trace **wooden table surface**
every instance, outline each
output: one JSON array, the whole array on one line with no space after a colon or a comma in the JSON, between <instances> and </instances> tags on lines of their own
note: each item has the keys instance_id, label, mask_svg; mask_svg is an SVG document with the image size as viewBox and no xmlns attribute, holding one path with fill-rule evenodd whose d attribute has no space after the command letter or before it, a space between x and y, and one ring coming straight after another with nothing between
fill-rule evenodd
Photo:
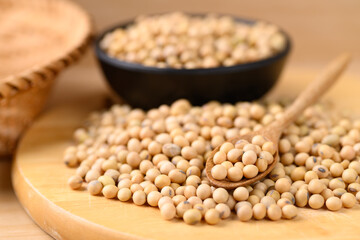
<instances>
[{"instance_id":1,"label":"wooden table surface","mask_svg":"<svg viewBox=\"0 0 360 240\"><path fill-rule=\"evenodd\" d=\"M354 0L338 1L334 0L304 1L294 1L276 0L272 1L262 0L247 1L243 0L200 0L196 1L192 0L173 1L159 0L139 0L135 1L119 0L77 0L79 4L85 7L92 15L97 29L101 29L122 20L131 18L139 14L180 10L191 12L217 12L228 13L240 16L265 19L280 25L291 35L294 46L287 68L301 68L314 70L325 64L328 60L344 50L353 54L353 61L347 73L353 75L358 75L360 80L360 31L360 16L357 12L360 8L360 1ZM9 158L1 158L0 163L0 239L50 239L50 237L39 228L32 221L18 202L13 192L10 181L10 172L11 162ZM66 71L60 76L51 96L47 108L51 108L65 102L77 102L90 97L93 93L101 91L106 93L108 89L96 65L92 52L90 50L85 58L77 65Z\"/></svg>"}]
</instances>

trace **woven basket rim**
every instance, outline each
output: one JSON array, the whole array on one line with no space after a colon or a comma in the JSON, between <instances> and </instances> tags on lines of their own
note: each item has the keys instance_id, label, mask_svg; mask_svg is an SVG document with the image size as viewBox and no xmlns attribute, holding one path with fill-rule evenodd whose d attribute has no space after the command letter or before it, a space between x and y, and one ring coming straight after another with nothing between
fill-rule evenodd
<instances>
[{"instance_id":1,"label":"woven basket rim","mask_svg":"<svg viewBox=\"0 0 360 240\"><path fill-rule=\"evenodd\" d=\"M79 44L68 50L55 60L29 68L17 74L7 76L1 79L0 80L0 101L11 98L22 92L41 86L40 81L50 81L54 79L54 76L73 63L83 55L93 35L93 25L90 16L81 6L74 2L69 0L36 0L44 3L52 4L65 5L70 8L75 8L80 13L78 17L82 17L85 21L85 26L84 34L79 37ZM16 4L23 1L15 0L5 0Z\"/></svg>"}]
</instances>

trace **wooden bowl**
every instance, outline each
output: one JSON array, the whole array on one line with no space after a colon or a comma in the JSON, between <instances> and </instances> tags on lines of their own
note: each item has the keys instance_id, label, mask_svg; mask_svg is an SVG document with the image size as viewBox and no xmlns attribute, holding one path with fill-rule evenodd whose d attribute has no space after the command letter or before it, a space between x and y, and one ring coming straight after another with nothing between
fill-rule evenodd
<instances>
[{"instance_id":1,"label":"wooden bowl","mask_svg":"<svg viewBox=\"0 0 360 240\"><path fill-rule=\"evenodd\" d=\"M95 52L104 74L109 84L112 88L121 98L134 107L139 107L147 109L157 107L162 104L169 104L180 98L186 98L191 101L193 105L201 105L212 100L234 103L238 101L247 101L257 99L261 97L273 87L279 77L291 48L291 44L289 36L283 31L282 32L286 38L286 47L281 51L275 55L265 59L254 62L236 65L231 67L222 67L203 69L183 69L161 68L149 67L139 64L122 61L108 56L100 47L100 42L105 35L117 28L124 28L133 22L129 21L117 25L106 30L97 37L95 44ZM248 24L254 24L256 20L252 20L241 18L235 18L236 21Z\"/></svg>"},{"instance_id":2,"label":"wooden bowl","mask_svg":"<svg viewBox=\"0 0 360 240\"><path fill-rule=\"evenodd\" d=\"M83 54L91 36L91 22L87 13L74 3L64 0L0 0L0 108L0 155L7 155L13 152L17 140L24 129L42 109L48 97L56 75L79 58Z\"/></svg>"}]
</instances>

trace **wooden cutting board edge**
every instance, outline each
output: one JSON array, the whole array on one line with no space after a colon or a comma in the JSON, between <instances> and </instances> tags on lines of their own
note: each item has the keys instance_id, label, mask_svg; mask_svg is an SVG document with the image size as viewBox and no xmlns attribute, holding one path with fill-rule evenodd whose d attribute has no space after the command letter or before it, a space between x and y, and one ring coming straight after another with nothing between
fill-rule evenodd
<instances>
[{"instance_id":1,"label":"wooden cutting board edge","mask_svg":"<svg viewBox=\"0 0 360 240\"><path fill-rule=\"evenodd\" d=\"M131 240L146 239L135 235L120 232L104 226L97 224L75 215L54 203L45 197L41 192L37 190L24 174L22 168L17 159L24 153L21 153L23 141L19 142L20 147L14 158L12 173L12 178L14 189L18 198L26 211L40 227L56 239L99 239L99 237L106 239L129 239ZM99 109L102 105L99 100L104 98L95 97L90 103L86 98L86 105L80 102L71 106L75 109L81 107L81 114L79 118L74 120L68 119L74 127L74 121L80 124L79 119L84 119L91 110ZM347 89L355 84L356 88L360 90L360 80L357 76L353 77L346 76L346 81L343 81L344 84L331 91L336 92L335 96L343 96L346 98ZM297 83L290 88L284 87L282 80L275 90L267 97L271 98L279 93L277 92L286 90L288 95L301 88L306 83ZM51 110L42 116L39 120L48 115L59 111L59 107ZM35 123L24 136L24 140L31 132L36 127L37 123ZM315 75L311 73L301 75L306 79ZM360 234L359 230L354 229L355 233ZM301 74L296 71L289 74ZM288 72L283 78L288 77ZM356 101L353 107L357 106ZM295 78L299 79L299 75Z\"/></svg>"},{"instance_id":2,"label":"wooden cutting board edge","mask_svg":"<svg viewBox=\"0 0 360 240\"><path fill-rule=\"evenodd\" d=\"M19 166L17 159L18 152L15 152L12 168L12 184L16 195L24 209L37 225L54 238L58 240L63 239L72 239L76 236L78 236L82 239L96 239L100 236L105 239L134 240L142 240L145 238L142 238L124 233L120 233L114 230L92 222L80 217L79 217L60 207L45 197L41 192L36 189L23 173L21 166ZM88 98L81 99L77 104L70 106L77 109L83 109L83 119L85 119L87 115L86 113L103 108L106 96L98 96L89 101ZM45 115L60 110L58 109L48 111ZM72 219L72 225L63 219ZM63 229L66 230L60 233L55 229ZM30 127L25 135L26 135L30 132L32 127ZM93 231L85 231L90 227ZM66 108L71 105L69 105L59 107ZM85 102L89 104L84 105ZM33 124L36 126L36 122Z\"/></svg>"}]
</instances>

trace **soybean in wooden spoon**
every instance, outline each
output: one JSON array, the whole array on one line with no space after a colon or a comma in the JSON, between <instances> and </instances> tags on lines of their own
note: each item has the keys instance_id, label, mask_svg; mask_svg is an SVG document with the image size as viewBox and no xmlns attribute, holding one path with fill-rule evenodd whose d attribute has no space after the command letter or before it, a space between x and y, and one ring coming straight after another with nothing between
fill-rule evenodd
<instances>
[{"instance_id":1,"label":"soybean in wooden spoon","mask_svg":"<svg viewBox=\"0 0 360 240\"><path fill-rule=\"evenodd\" d=\"M272 142L276 150L275 150L273 162L268 166L266 170L258 174L252 178L243 178L239 181L231 181L227 179L223 180L215 180L211 173L211 169L215 166L213 159L214 155L219 151L220 146L214 149L206 163L206 174L212 185L228 189L233 189L240 186L245 186L260 180L269 174L273 170L279 159L278 144L281 134L290 124L294 122L301 113L309 106L314 104L336 81L347 66L350 60L350 56L347 54L342 54L330 63L317 77L314 81L310 83L307 87L286 110L281 118L275 121L260 131L255 131L245 135L228 140L235 145L239 140L245 140L251 143L254 136L259 135L263 136L266 141Z\"/></svg>"}]
</instances>

